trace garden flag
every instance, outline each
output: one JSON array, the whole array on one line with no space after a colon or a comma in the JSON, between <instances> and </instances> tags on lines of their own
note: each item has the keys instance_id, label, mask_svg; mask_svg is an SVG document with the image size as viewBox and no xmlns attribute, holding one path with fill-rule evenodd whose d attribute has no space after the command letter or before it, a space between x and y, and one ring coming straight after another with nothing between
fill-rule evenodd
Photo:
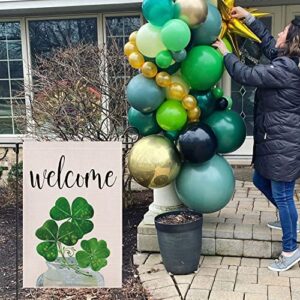
<instances>
[{"instance_id":1,"label":"garden flag","mask_svg":"<svg viewBox=\"0 0 300 300\"><path fill-rule=\"evenodd\" d=\"M27 288L39 287L52 288L64 287L121 288L122 282L122 144L117 142L37 142L29 141L24 143L24 220L23 263L24 267L23 286Z\"/></svg>"}]
</instances>

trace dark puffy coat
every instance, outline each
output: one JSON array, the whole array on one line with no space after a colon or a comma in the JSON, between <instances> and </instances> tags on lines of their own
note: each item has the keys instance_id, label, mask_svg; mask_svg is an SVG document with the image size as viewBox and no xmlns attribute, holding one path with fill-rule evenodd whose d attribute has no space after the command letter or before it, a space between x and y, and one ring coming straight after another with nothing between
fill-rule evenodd
<instances>
[{"instance_id":1,"label":"dark puffy coat","mask_svg":"<svg viewBox=\"0 0 300 300\"><path fill-rule=\"evenodd\" d=\"M300 70L299 57L295 57L291 58L277 55L274 38L269 34L262 22L256 20L250 26L253 31L263 40L261 46L265 55L273 61L268 65L258 65L254 67L249 67L241 63L237 57L233 54L227 54L224 59L226 68L233 79L241 84L257 87L255 98L254 113L254 141L253 158L254 168L263 176L268 179L287 182L295 180L300 177Z\"/></svg>"}]
</instances>

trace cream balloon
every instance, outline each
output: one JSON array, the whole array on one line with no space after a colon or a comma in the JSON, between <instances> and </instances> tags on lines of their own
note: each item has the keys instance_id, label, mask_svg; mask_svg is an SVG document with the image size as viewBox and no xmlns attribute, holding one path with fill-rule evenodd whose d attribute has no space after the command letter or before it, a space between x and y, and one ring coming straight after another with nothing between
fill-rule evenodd
<instances>
[{"instance_id":1,"label":"cream balloon","mask_svg":"<svg viewBox=\"0 0 300 300\"><path fill-rule=\"evenodd\" d=\"M161 29L152 25L149 23L147 23L140 28L137 34L136 40L136 44L138 48L139 51L144 55L148 57L153 58L160 52L164 50L166 50L166 48L161 39Z\"/></svg>"}]
</instances>

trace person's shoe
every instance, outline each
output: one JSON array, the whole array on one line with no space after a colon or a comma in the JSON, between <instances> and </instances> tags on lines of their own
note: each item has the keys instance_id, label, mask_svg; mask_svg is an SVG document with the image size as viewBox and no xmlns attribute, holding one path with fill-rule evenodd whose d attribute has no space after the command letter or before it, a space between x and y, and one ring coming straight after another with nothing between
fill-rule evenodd
<instances>
[{"instance_id":1,"label":"person's shoe","mask_svg":"<svg viewBox=\"0 0 300 300\"><path fill-rule=\"evenodd\" d=\"M285 271L293 267L294 265L300 261L300 251L298 248L291 257L285 257L287 256L280 255L278 259L275 260L272 264L268 266L268 269L273 271L280 272Z\"/></svg>"},{"instance_id":2,"label":"person's shoe","mask_svg":"<svg viewBox=\"0 0 300 300\"><path fill-rule=\"evenodd\" d=\"M267 225L268 227L273 229L282 230L282 229L280 221L277 221L273 222L269 222ZM300 226L298 222L297 224L297 231L299 234L300 230Z\"/></svg>"}]
</instances>

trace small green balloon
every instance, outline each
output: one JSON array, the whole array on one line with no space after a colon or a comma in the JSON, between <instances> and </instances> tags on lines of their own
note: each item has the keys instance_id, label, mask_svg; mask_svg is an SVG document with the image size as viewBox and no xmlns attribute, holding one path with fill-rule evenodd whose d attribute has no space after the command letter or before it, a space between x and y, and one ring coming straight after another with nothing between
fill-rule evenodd
<instances>
[{"instance_id":1,"label":"small green balloon","mask_svg":"<svg viewBox=\"0 0 300 300\"><path fill-rule=\"evenodd\" d=\"M228 50L232 53L233 52L233 48L231 43L230 42L227 38L224 38L222 39L226 46Z\"/></svg>"},{"instance_id":2,"label":"small green balloon","mask_svg":"<svg viewBox=\"0 0 300 300\"><path fill-rule=\"evenodd\" d=\"M156 116L157 121L160 127L167 131L176 131L182 129L182 128L185 124L187 120L187 112L182 106L181 102L174 100L167 100L158 108Z\"/></svg>"},{"instance_id":3,"label":"small green balloon","mask_svg":"<svg viewBox=\"0 0 300 300\"><path fill-rule=\"evenodd\" d=\"M164 44L167 48L168 50L175 51L179 51L183 49L189 44L191 37L191 32L189 27L184 21L177 19L173 19L169 21L163 26L163 27L161 31L161 37Z\"/></svg>"},{"instance_id":4,"label":"small green balloon","mask_svg":"<svg viewBox=\"0 0 300 300\"><path fill-rule=\"evenodd\" d=\"M226 110L231 110L233 105L233 101L232 97L228 96L224 96L224 97L227 101L228 102L228 106L227 106Z\"/></svg>"},{"instance_id":5,"label":"small green balloon","mask_svg":"<svg viewBox=\"0 0 300 300\"><path fill-rule=\"evenodd\" d=\"M200 164L184 163L182 166L181 171L176 180L175 186L178 197L187 207L201 213L212 213L224 208L233 196L235 185L235 180L232 168L224 158L216 154L212 159Z\"/></svg>"},{"instance_id":6,"label":"small green balloon","mask_svg":"<svg viewBox=\"0 0 300 300\"><path fill-rule=\"evenodd\" d=\"M239 148L244 142L246 137L246 127L244 122L240 115L234 111L230 110L225 110L223 111L216 111L206 119L202 121L210 126L214 132L216 136L218 141L218 145L217 152L220 153L228 153L233 152Z\"/></svg>"},{"instance_id":7,"label":"small green balloon","mask_svg":"<svg viewBox=\"0 0 300 300\"><path fill-rule=\"evenodd\" d=\"M193 90L189 92L192 95L197 99L198 105L200 107L201 111L201 118L205 118L212 114L216 107L216 99L213 97L212 92L209 91L201 92Z\"/></svg>"},{"instance_id":8,"label":"small green balloon","mask_svg":"<svg viewBox=\"0 0 300 300\"><path fill-rule=\"evenodd\" d=\"M162 26L168 21L174 17L174 4L172 0L143 0L142 8L143 14L146 20L152 24L156 26Z\"/></svg>"},{"instance_id":9,"label":"small green balloon","mask_svg":"<svg viewBox=\"0 0 300 300\"><path fill-rule=\"evenodd\" d=\"M171 64L173 59L172 56L171 52L167 50L163 50L165 51L162 51L157 54L155 62L156 62L157 66L164 69L168 68Z\"/></svg>"},{"instance_id":10,"label":"small green balloon","mask_svg":"<svg viewBox=\"0 0 300 300\"><path fill-rule=\"evenodd\" d=\"M213 88L212 91L212 95L213 95L215 99L219 99L219 98L223 97L224 93L223 89L219 88L215 87L217 88Z\"/></svg>"},{"instance_id":11,"label":"small green balloon","mask_svg":"<svg viewBox=\"0 0 300 300\"><path fill-rule=\"evenodd\" d=\"M188 54L186 59L182 62L181 71L184 77L190 84L193 89L201 91L205 91L210 89L213 86L221 79L224 69L223 57L221 56L219 52L212 47L208 46L198 46L193 48Z\"/></svg>"},{"instance_id":12,"label":"small green balloon","mask_svg":"<svg viewBox=\"0 0 300 300\"><path fill-rule=\"evenodd\" d=\"M155 134L159 133L161 130L157 123L155 113L145 114L142 113L132 107L131 107L128 112L128 121L131 126L136 128L141 135L144 136Z\"/></svg>"}]
</instances>

